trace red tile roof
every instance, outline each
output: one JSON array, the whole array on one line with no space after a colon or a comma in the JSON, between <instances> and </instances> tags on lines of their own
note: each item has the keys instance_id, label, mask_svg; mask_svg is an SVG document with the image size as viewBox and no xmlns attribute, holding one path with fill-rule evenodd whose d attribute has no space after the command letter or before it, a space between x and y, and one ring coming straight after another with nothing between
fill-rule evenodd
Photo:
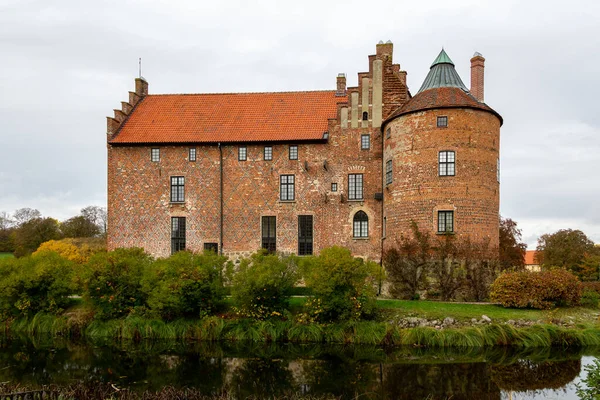
<instances>
[{"instance_id":1,"label":"red tile roof","mask_svg":"<svg viewBox=\"0 0 600 400\"><path fill-rule=\"evenodd\" d=\"M147 95L137 105L110 143L116 144L155 143L232 142L277 141L294 141L322 139L324 132L328 130L328 119L337 117L337 103L347 103L347 97L335 97L335 91L309 91L303 92L207 94L187 94Z\"/></svg>"},{"instance_id":2,"label":"red tile roof","mask_svg":"<svg viewBox=\"0 0 600 400\"><path fill-rule=\"evenodd\" d=\"M536 251L534 250L527 250L525 256L525 265L539 265L539 261L536 258Z\"/></svg>"},{"instance_id":3,"label":"red tile roof","mask_svg":"<svg viewBox=\"0 0 600 400\"><path fill-rule=\"evenodd\" d=\"M500 120L501 126L503 121L502 117L494 110L485 104L478 101L469 93L458 87L440 87L426 90L417 94L405 104L393 113L387 118L386 122L402 115L429 109L444 108L473 108L488 111L496 115Z\"/></svg>"}]
</instances>

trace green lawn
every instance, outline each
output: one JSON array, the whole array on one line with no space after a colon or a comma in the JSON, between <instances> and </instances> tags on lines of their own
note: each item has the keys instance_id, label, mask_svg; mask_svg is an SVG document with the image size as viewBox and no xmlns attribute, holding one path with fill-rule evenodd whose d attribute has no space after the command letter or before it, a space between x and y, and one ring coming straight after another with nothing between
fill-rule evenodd
<instances>
[{"instance_id":1,"label":"green lawn","mask_svg":"<svg viewBox=\"0 0 600 400\"><path fill-rule=\"evenodd\" d=\"M379 307L387 317L415 317L442 320L447 317L451 317L459 321L469 321L473 318L480 319L484 314L496 322L512 320L528 320L549 322L553 320L568 320L572 316L575 323L594 323L598 321L598 310L593 310L580 307L569 307L550 310L516 309L507 309L497 305L487 304L475 304L453 303L419 300L421 301L397 300L378 300ZM295 297L290 300L292 310L301 308L305 301L304 297Z\"/></svg>"},{"instance_id":2,"label":"green lawn","mask_svg":"<svg viewBox=\"0 0 600 400\"><path fill-rule=\"evenodd\" d=\"M12 253L0 253L0 259L5 258L10 258L14 257Z\"/></svg>"}]
</instances>

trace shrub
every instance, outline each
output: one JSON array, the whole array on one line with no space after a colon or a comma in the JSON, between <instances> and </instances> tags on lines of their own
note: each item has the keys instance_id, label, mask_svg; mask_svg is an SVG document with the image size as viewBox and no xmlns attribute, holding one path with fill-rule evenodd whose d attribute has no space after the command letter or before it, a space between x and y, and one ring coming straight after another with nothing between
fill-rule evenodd
<instances>
[{"instance_id":1,"label":"shrub","mask_svg":"<svg viewBox=\"0 0 600 400\"><path fill-rule=\"evenodd\" d=\"M227 258L218 255L214 252L206 252L202 254L195 254L185 251L177 253L166 259L156 261L144 279L143 288L148 296L147 303L151 312L167 320L183 317L194 317L211 315L221 307L224 296L222 277L222 270Z\"/></svg>"},{"instance_id":2,"label":"shrub","mask_svg":"<svg viewBox=\"0 0 600 400\"><path fill-rule=\"evenodd\" d=\"M142 289L141 284L143 274L147 272L152 264L152 258L140 248L134 248L126 249L122 248L106 253L96 253L86 265L86 271L84 277L84 296L92 303L96 310L96 317L102 319L116 318L128 315L136 307L146 305L146 295Z\"/></svg>"},{"instance_id":3,"label":"shrub","mask_svg":"<svg viewBox=\"0 0 600 400\"><path fill-rule=\"evenodd\" d=\"M78 264L83 264L87 263L92 255L100 251L106 250L105 240L97 238L79 238L75 239L71 238L56 240L52 240L42 243L38 248L34 254L44 251L53 251L65 258Z\"/></svg>"},{"instance_id":4,"label":"shrub","mask_svg":"<svg viewBox=\"0 0 600 400\"><path fill-rule=\"evenodd\" d=\"M598 308L598 307L600 300L600 294L596 291L590 290L588 289L584 289L581 298L581 305L586 307L593 308Z\"/></svg>"},{"instance_id":5,"label":"shrub","mask_svg":"<svg viewBox=\"0 0 600 400\"><path fill-rule=\"evenodd\" d=\"M582 286L575 275L563 269L554 269L549 271L533 272L528 271L505 273L498 277L491 287L490 296L491 300L499 303L505 307L547 309L557 305L576 305L580 302Z\"/></svg>"},{"instance_id":6,"label":"shrub","mask_svg":"<svg viewBox=\"0 0 600 400\"><path fill-rule=\"evenodd\" d=\"M235 272L230 264L229 273L232 282L231 294L240 315L260 319L280 316L287 307L291 291L298 280L297 263L297 256L280 256L266 253L262 250L241 261Z\"/></svg>"},{"instance_id":7,"label":"shrub","mask_svg":"<svg viewBox=\"0 0 600 400\"><path fill-rule=\"evenodd\" d=\"M583 282L581 283L583 291L590 290L588 291L593 291L599 294L600 294L600 282L596 281L594 282Z\"/></svg>"},{"instance_id":8,"label":"shrub","mask_svg":"<svg viewBox=\"0 0 600 400\"><path fill-rule=\"evenodd\" d=\"M307 312L311 320L324 321L347 320L354 320L373 317L375 312L376 286L379 280L380 266L373 262L366 262L359 258L353 258L349 250L341 247L334 246L321 251L320 256L305 258L302 263L303 277L307 286L313 290L314 297L307 302Z\"/></svg>"},{"instance_id":9,"label":"shrub","mask_svg":"<svg viewBox=\"0 0 600 400\"><path fill-rule=\"evenodd\" d=\"M30 316L40 312L59 314L73 302L69 297L74 292L73 275L73 263L52 252L42 252L34 256L30 256L19 259L5 259L0 261L0 316L4 318L11 316Z\"/></svg>"},{"instance_id":10,"label":"shrub","mask_svg":"<svg viewBox=\"0 0 600 400\"><path fill-rule=\"evenodd\" d=\"M396 247L392 247L386 251L383 256L383 263L385 267L390 285L390 294L395 298L412 299L419 295L418 291L425 287L425 280L427 271L430 266L430 256L431 248L428 234L420 232L416 224L412 221L411 228L413 232L413 236L402 235Z\"/></svg>"}]
</instances>

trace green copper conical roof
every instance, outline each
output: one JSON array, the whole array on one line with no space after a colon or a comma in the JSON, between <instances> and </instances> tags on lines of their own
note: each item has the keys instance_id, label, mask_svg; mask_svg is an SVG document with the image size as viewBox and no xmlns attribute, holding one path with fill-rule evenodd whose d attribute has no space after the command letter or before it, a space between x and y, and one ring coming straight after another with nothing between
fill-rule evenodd
<instances>
[{"instance_id":1,"label":"green copper conical roof","mask_svg":"<svg viewBox=\"0 0 600 400\"><path fill-rule=\"evenodd\" d=\"M434 61L430 68L429 72L417 94L429 89L445 87L457 87L462 89L468 91L455 69L454 64L444 50L442 49L440 53Z\"/></svg>"},{"instance_id":2,"label":"green copper conical roof","mask_svg":"<svg viewBox=\"0 0 600 400\"><path fill-rule=\"evenodd\" d=\"M454 64L447 54L443 48L439 54L432 64L430 68L436 66L434 65L445 63L452 64L454 67Z\"/></svg>"}]
</instances>

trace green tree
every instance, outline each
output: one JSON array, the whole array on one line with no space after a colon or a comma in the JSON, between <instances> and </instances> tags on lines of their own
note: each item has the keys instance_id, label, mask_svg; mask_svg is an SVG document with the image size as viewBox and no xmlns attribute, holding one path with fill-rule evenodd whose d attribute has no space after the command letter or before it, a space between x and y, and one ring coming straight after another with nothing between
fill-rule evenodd
<instances>
[{"instance_id":1,"label":"green tree","mask_svg":"<svg viewBox=\"0 0 600 400\"><path fill-rule=\"evenodd\" d=\"M522 270L525 266L525 256L527 245L521 241L522 237L521 229L517 228L517 223L513 220L509 218L504 218L500 217L499 242L499 256L500 266L502 270L513 269Z\"/></svg>"},{"instance_id":2,"label":"green tree","mask_svg":"<svg viewBox=\"0 0 600 400\"><path fill-rule=\"evenodd\" d=\"M580 230L563 229L551 234L544 234L538 240L537 251L542 267L548 268L552 266L566 268L570 270L576 271L583 260L586 254L594 254L596 250L592 241Z\"/></svg>"},{"instance_id":3,"label":"green tree","mask_svg":"<svg viewBox=\"0 0 600 400\"><path fill-rule=\"evenodd\" d=\"M100 234L100 230L99 226L92 221L85 217L80 215L71 218L61 223L60 227L64 237L69 238L94 237Z\"/></svg>"},{"instance_id":4,"label":"green tree","mask_svg":"<svg viewBox=\"0 0 600 400\"><path fill-rule=\"evenodd\" d=\"M373 317L375 312L376 285L379 281L380 266L372 261L365 261L360 258L354 258L348 249L336 246L321 250L319 256L303 258L302 263L303 276L307 286L313 290L314 295L307 303L307 311L314 319L322 321L353 320Z\"/></svg>"},{"instance_id":5,"label":"green tree","mask_svg":"<svg viewBox=\"0 0 600 400\"><path fill-rule=\"evenodd\" d=\"M43 243L50 240L56 240L61 238L61 235L58 221L52 218L33 218L23 223L15 229L12 236L15 246L15 256L19 257L30 254L36 250Z\"/></svg>"}]
</instances>

